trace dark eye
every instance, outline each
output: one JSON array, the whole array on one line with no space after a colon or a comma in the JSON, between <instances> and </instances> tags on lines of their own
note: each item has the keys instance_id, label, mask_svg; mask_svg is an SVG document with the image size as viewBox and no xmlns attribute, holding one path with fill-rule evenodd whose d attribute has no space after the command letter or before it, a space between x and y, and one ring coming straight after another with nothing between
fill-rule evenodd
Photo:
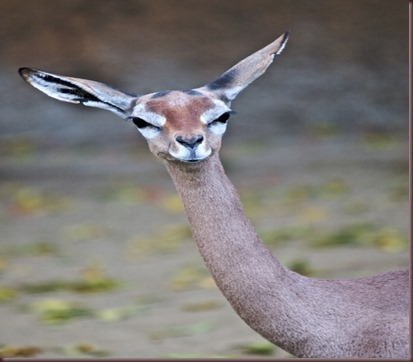
<instances>
[{"instance_id":1,"label":"dark eye","mask_svg":"<svg viewBox=\"0 0 413 362\"><path fill-rule=\"evenodd\" d=\"M224 113L219 117L209 124L218 123L216 122L221 123L225 123L223 124L227 123L227 122L230 117L231 112L226 112Z\"/></svg>"},{"instance_id":2,"label":"dark eye","mask_svg":"<svg viewBox=\"0 0 413 362\"><path fill-rule=\"evenodd\" d=\"M141 118L135 117L134 118L133 116L132 121L137 127L137 128L142 129L148 127L157 128L159 128L147 122Z\"/></svg>"}]
</instances>

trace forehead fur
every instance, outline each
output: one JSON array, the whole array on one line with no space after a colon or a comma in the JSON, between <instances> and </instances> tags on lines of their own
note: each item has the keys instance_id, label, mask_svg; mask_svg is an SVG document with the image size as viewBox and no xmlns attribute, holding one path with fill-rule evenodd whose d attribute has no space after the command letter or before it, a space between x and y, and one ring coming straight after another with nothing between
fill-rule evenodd
<instances>
[{"instance_id":1,"label":"forehead fur","mask_svg":"<svg viewBox=\"0 0 413 362\"><path fill-rule=\"evenodd\" d=\"M156 113L166 118L169 122L173 122L175 125L180 124L189 120L199 120L201 114L214 107L215 105L212 99L202 94L191 94L187 92L177 91L171 91L162 96L153 97L146 102L145 109L148 111Z\"/></svg>"}]
</instances>

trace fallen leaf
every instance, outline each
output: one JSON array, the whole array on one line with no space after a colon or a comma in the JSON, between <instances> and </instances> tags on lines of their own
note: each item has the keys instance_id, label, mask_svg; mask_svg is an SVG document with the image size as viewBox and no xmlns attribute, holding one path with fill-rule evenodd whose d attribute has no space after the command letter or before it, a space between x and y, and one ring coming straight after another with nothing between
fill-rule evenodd
<instances>
[{"instance_id":1,"label":"fallen leaf","mask_svg":"<svg viewBox=\"0 0 413 362\"><path fill-rule=\"evenodd\" d=\"M379 248L387 252L399 252L407 250L408 246L408 240L406 236L404 236L398 229L387 227L389 228L383 228L379 230L376 234L374 238L374 244Z\"/></svg>"},{"instance_id":2,"label":"fallen leaf","mask_svg":"<svg viewBox=\"0 0 413 362\"><path fill-rule=\"evenodd\" d=\"M267 230L260 231L259 234L265 244L271 246L276 246L283 242L289 241L293 241L309 237L307 236L313 233L314 228L306 225L292 225L285 227Z\"/></svg>"},{"instance_id":3,"label":"fallen leaf","mask_svg":"<svg viewBox=\"0 0 413 362\"><path fill-rule=\"evenodd\" d=\"M196 285L203 289L216 289L217 287L217 286L214 279L210 276L209 276L202 278Z\"/></svg>"},{"instance_id":4,"label":"fallen leaf","mask_svg":"<svg viewBox=\"0 0 413 362\"><path fill-rule=\"evenodd\" d=\"M340 245L367 245L371 243L372 234L374 230L374 225L366 223L362 223L360 224L354 224L342 227L336 231L331 232L321 236L315 236L312 242L312 245L318 247L326 247Z\"/></svg>"},{"instance_id":5,"label":"fallen leaf","mask_svg":"<svg viewBox=\"0 0 413 362\"><path fill-rule=\"evenodd\" d=\"M29 345L17 346L19 345L2 345L4 346L0 346L0 357L3 358L8 358L23 357L27 358L29 357L33 357L43 352L44 351L40 348L35 346Z\"/></svg>"},{"instance_id":6,"label":"fallen leaf","mask_svg":"<svg viewBox=\"0 0 413 362\"><path fill-rule=\"evenodd\" d=\"M62 291L81 293L95 293L111 291L119 287L119 282L112 278L105 276L101 267L96 265L91 265L86 267L82 272L82 278L75 280L52 280L34 283L27 283L20 285L18 289L23 292L32 293L46 293Z\"/></svg>"},{"instance_id":7,"label":"fallen leaf","mask_svg":"<svg viewBox=\"0 0 413 362\"><path fill-rule=\"evenodd\" d=\"M102 349L90 343L83 342L78 344L65 346L60 348L59 347L59 351L66 356L71 357L106 357L111 354L107 351Z\"/></svg>"},{"instance_id":8,"label":"fallen leaf","mask_svg":"<svg viewBox=\"0 0 413 362\"><path fill-rule=\"evenodd\" d=\"M217 309L222 307L222 304L217 301L212 300L208 301L194 303L191 303L185 304L182 308L183 311L190 312L199 312L212 310Z\"/></svg>"},{"instance_id":9,"label":"fallen leaf","mask_svg":"<svg viewBox=\"0 0 413 362\"><path fill-rule=\"evenodd\" d=\"M78 242L82 241L86 241L90 240L97 239L104 237L109 233L106 228L100 225L89 223L82 223L80 224L72 225L63 229L62 233L64 236L72 241Z\"/></svg>"},{"instance_id":10,"label":"fallen leaf","mask_svg":"<svg viewBox=\"0 0 413 362\"><path fill-rule=\"evenodd\" d=\"M347 183L344 179L340 178L333 178L325 183L320 185L320 193L321 195L330 196L340 196L347 193L350 189L349 185Z\"/></svg>"},{"instance_id":11,"label":"fallen leaf","mask_svg":"<svg viewBox=\"0 0 413 362\"><path fill-rule=\"evenodd\" d=\"M35 215L45 215L54 214L58 212L67 210L71 204L70 200L66 197L49 195L45 193L30 187L20 187L9 196L8 209L11 214L20 216Z\"/></svg>"},{"instance_id":12,"label":"fallen leaf","mask_svg":"<svg viewBox=\"0 0 413 362\"><path fill-rule=\"evenodd\" d=\"M327 219L329 214L328 211L325 207L317 206L310 206L302 208L302 209L299 216L304 222L308 223L312 223L324 221Z\"/></svg>"},{"instance_id":13,"label":"fallen leaf","mask_svg":"<svg viewBox=\"0 0 413 362\"><path fill-rule=\"evenodd\" d=\"M302 259L296 259L286 263L287 268L300 274L306 276L313 276L314 272L307 261Z\"/></svg>"},{"instance_id":14,"label":"fallen leaf","mask_svg":"<svg viewBox=\"0 0 413 362\"><path fill-rule=\"evenodd\" d=\"M7 262L6 258L4 256L0 255L0 272L1 272L6 268L8 263Z\"/></svg>"},{"instance_id":15,"label":"fallen leaf","mask_svg":"<svg viewBox=\"0 0 413 362\"><path fill-rule=\"evenodd\" d=\"M7 140L3 139L0 144L0 151L3 156L6 155L16 157L21 160L31 159L34 154L36 153L37 149L35 142L31 139L25 136L15 136L11 139Z\"/></svg>"},{"instance_id":16,"label":"fallen leaf","mask_svg":"<svg viewBox=\"0 0 413 362\"><path fill-rule=\"evenodd\" d=\"M172 194L162 198L159 202L160 207L164 210L170 213L176 214L183 213L184 211L184 207L182 202L180 198L177 194Z\"/></svg>"},{"instance_id":17,"label":"fallen leaf","mask_svg":"<svg viewBox=\"0 0 413 362\"><path fill-rule=\"evenodd\" d=\"M313 237L312 245L318 247L328 247L338 245L374 246L389 252L398 252L406 250L408 246L408 242L407 238L400 230L389 227L380 227L367 223L362 223L345 226L336 231L317 237Z\"/></svg>"},{"instance_id":18,"label":"fallen leaf","mask_svg":"<svg viewBox=\"0 0 413 362\"><path fill-rule=\"evenodd\" d=\"M158 342L163 340L167 338L174 338L194 335L203 334L207 333L213 329L213 324L209 322L200 322L195 324L183 326L176 326L162 331L158 331L150 333L149 336L150 339Z\"/></svg>"},{"instance_id":19,"label":"fallen leaf","mask_svg":"<svg viewBox=\"0 0 413 362\"><path fill-rule=\"evenodd\" d=\"M204 278L209 277L207 270L198 266L189 265L185 265L179 269L171 279L169 284L171 289L177 291L181 291L191 289L197 287Z\"/></svg>"},{"instance_id":20,"label":"fallen leaf","mask_svg":"<svg viewBox=\"0 0 413 362\"><path fill-rule=\"evenodd\" d=\"M36 313L39 317L41 322L47 324L61 324L73 319L77 318L88 317L93 316L94 313L91 309L84 307L80 304L75 302L57 299L46 299L33 303L30 307L31 310Z\"/></svg>"},{"instance_id":21,"label":"fallen leaf","mask_svg":"<svg viewBox=\"0 0 413 362\"><path fill-rule=\"evenodd\" d=\"M0 247L0 252L9 256L27 256L25 255L34 256L58 256L62 253L56 243L45 241L36 241L29 243L20 245L12 244L7 245L6 246L4 242ZM0 265L1 261L2 257L0 257Z\"/></svg>"},{"instance_id":22,"label":"fallen leaf","mask_svg":"<svg viewBox=\"0 0 413 362\"><path fill-rule=\"evenodd\" d=\"M18 292L14 289L6 287L0 287L0 303L3 302L7 302L15 300L18 296Z\"/></svg>"},{"instance_id":23,"label":"fallen leaf","mask_svg":"<svg viewBox=\"0 0 413 362\"><path fill-rule=\"evenodd\" d=\"M139 305L132 305L128 306L114 308L108 308L97 311L95 314L98 319L105 322L112 322L121 320L126 319L136 314L141 312L146 309L145 306Z\"/></svg>"},{"instance_id":24,"label":"fallen leaf","mask_svg":"<svg viewBox=\"0 0 413 362\"><path fill-rule=\"evenodd\" d=\"M150 235L135 237L128 241L127 252L127 258L131 260L141 260L149 255L152 255L158 253L171 253L177 251L184 241L189 239L191 236L191 232L188 226L179 224L177 225L167 225L160 228L157 232Z\"/></svg>"},{"instance_id":25,"label":"fallen leaf","mask_svg":"<svg viewBox=\"0 0 413 362\"><path fill-rule=\"evenodd\" d=\"M264 341L262 342L258 342L246 344L241 346L241 350L245 353L247 354L264 355L269 356L267 355L272 355L275 349L275 347L272 343Z\"/></svg>"}]
</instances>

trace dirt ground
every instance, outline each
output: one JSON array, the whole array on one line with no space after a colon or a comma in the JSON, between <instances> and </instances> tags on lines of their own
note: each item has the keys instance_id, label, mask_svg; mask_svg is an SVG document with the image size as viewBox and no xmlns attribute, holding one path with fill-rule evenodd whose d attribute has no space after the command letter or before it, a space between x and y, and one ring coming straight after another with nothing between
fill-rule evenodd
<instances>
[{"instance_id":1,"label":"dirt ground","mask_svg":"<svg viewBox=\"0 0 413 362\"><path fill-rule=\"evenodd\" d=\"M303 274L324 278L345 278L363 276L407 266L409 262L408 26L407 3L378 0L312 0L296 2L286 0L218 1L164 0L84 1L40 0L35 2L0 0L0 324L0 355L17 357L193 357L280 358L289 354L266 342L238 318L213 283L192 239L182 206L162 162L153 157L133 125L121 121L108 112L57 102L32 89L17 76L18 67L27 66L106 82L128 91L148 92L164 89L196 87L212 80L243 57L274 39L286 29L293 31L286 49L265 74L237 98L221 153L224 167L240 194L246 213L269 248L282 263Z\"/></svg>"},{"instance_id":2,"label":"dirt ground","mask_svg":"<svg viewBox=\"0 0 413 362\"><path fill-rule=\"evenodd\" d=\"M286 356L282 350L271 348L236 316L215 286L204 266L190 235L182 208L163 165L141 146L89 149L80 155L78 150L58 150L2 158L2 169L7 178L1 186L1 290L0 319L7 328L2 330L1 341L6 346L38 347L40 357L94 356L101 355L119 357L200 357L223 356L250 357L249 350L275 357ZM407 143L397 139L375 140L306 136L264 144L250 143L225 147L222 155L230 176L240 192L248 215L274 254L285 264L301 272L319 277L337 278L361 276L408 266L407 238L408 232L408 200ZM316 245L324 239L324 245Z\"/></svg>"}]
</instances>

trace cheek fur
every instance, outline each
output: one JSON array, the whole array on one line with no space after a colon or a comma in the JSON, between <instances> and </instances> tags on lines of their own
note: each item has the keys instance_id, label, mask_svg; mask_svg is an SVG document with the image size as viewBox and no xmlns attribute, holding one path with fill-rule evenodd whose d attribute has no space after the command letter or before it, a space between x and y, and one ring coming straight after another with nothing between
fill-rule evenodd
<instances>
[{"instance_id":1,"label":"cheek fur","mask_svg":"<svg viewBox=\"0 0 413 362\"><path fill-rule=\"evenodd\" d=\"M138 130L147 140L153 139L159 136L161 131L157 128L155 127L145 127L143 128L138 128Z\"/></svg>"},{"instance_id":2,"label":"cheek fur","mask_svg":"<svg viewBox=\"0 0 413 362\"><path fill-rule=\"evenodd\" d=\"M225 132L227 128L227 123L217 122L216 123L210 124L208 127L210 132L216 135L223 135Z\"/></svg>"}]
</instances>

